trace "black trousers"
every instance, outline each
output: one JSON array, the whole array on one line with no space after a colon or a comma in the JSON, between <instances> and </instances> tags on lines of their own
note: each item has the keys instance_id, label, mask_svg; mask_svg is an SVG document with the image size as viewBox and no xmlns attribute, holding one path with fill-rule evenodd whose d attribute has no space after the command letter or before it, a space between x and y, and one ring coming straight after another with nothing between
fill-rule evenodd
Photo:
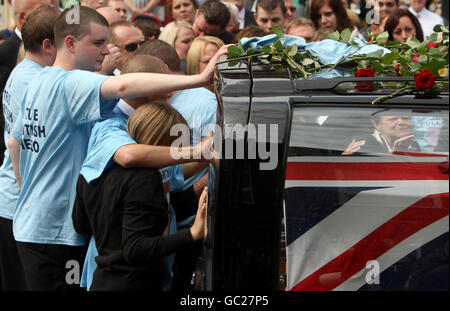
<instances>
[{"instance_id":1,"label":"black trousers","mask_svg":"<svg viewBox=\"0 0 450 311\"><path fill-rule=\"evenodd\" d=\"M24 269L27 288L34 291L85 291L78 285L80 280L87 248L87 246L75 246L44 244L17 242L17 249Z\"/></svg>"},{"instance_id":2,"label":"black trousers","mask_svg":"<svg viewBox=\"0 0 450 311\"><path fill-rule=\"evenodd\" d=\"M21 291L26 290L26 286L25 282L24 273L21 262L18 255L16 242L13 236L12 227L12 220L7 219L0 217L0 291Z\"/></svg>"}]
</instances>

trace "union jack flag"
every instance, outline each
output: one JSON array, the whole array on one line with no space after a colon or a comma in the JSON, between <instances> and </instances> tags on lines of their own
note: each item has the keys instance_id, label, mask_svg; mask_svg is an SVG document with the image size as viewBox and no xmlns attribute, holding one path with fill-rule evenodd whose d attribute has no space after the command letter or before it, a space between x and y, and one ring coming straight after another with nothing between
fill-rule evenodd
<instances>
[{"instance_id":1,"label":"union jack flag","mask_svg":"<svg viewBox=\"0 0 450 311\"><path fill-rule=\"evenodd\" d=\"M379 266L379 283L375 289L385 290L448 289L449 175L439 169L439 162L448 161L448 154L388 154L382 155L323 157L290 157L287 164L285 190L285 217L287 276L287 290L363 290L373 289L368 284L366 265L374 260Z\"/></svg>"}]
</instances>

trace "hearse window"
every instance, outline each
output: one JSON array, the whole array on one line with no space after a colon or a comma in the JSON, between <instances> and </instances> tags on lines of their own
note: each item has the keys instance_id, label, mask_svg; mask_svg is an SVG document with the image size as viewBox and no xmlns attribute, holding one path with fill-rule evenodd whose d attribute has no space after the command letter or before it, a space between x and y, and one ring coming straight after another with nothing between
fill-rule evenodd
<instances>
[{"instance_id":1,"label":"hearse window","mask_svg":"<svg viewBox=\"0 0 450 311\"><path fill-rule=\"evenodd\" d=\"M448 113L441 111L428 111L397 109L313 108L294 108L290 145L290 156L299 155L347 155L379 153L413 153L448 152Z\"/></svg>"},{"instance_id":2,"label":"hearse window","mask_svg":"<svg viewBox=\"0 0 450 311\"><path fill-rule=\"evenodd\" d=\"M328 108L324 107L294 107L284 193L284 214L286 253L286 290L448 290L448 278L440 277L448 268L448 187L449 121L448 110L434 110L358 108Z\"/></svg>"}]
</instances>

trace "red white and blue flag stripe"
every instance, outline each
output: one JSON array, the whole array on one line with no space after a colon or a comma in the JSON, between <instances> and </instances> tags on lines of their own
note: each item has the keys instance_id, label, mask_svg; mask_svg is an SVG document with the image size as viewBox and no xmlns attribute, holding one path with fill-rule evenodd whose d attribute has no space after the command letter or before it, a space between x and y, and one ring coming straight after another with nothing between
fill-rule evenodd
<instances>
[{"instance_id":1,"label":"red white and blue flag stripe","mask_svg":"<svg viewBox=\"0 0 450 311\"><path fill-rule=\"evenodd\" d=\"M439 169L439 162L448 161L448 154L388 154L388 155L321 157L290 157L287 164L285 190L285 218L287 270L287 290L357 290L367 288L367 263L374 260L379 264L379 289L433 289L420 287L438 281L432 272L446 271L446 284L437 286L448 286L449 176ZM433 265L425 266L424 258L432 258ZM435 254L446 246L447 254ZM427 277L436 279L428 284Z\"/></svg>"}]
</instances>

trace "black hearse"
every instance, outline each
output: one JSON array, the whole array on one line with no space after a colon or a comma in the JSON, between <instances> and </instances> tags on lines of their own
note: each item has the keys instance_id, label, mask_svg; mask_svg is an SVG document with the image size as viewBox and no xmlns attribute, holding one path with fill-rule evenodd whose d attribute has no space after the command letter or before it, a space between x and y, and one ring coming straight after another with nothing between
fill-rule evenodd
<instances>
[{"instance_id":1,"label":"black hearse","mask_svg":"<svg viewBox=\"0 0 450 311\"><path fill-rule=\"evenodd\" d=\"M393 84L413 78L365 78L295 79L290 72L267 71L258 66L231 66L220 64L216 79L216 94L219 102L215 143L217 154L210 167L208 221L208 233L203 256L194 277L197 290L220 291L251 290L385 290L448 289L448 185L449 124L448 77L438 79L437 83L448 83L440 93L432 96L412 94L397 96L371 104L375 99L394 92ZM359 92L356 84L364 80L379 86L373 92ZM395 135L408 137L396 142L394 148L385 141Z\"/></svg>"}]
</instances>

